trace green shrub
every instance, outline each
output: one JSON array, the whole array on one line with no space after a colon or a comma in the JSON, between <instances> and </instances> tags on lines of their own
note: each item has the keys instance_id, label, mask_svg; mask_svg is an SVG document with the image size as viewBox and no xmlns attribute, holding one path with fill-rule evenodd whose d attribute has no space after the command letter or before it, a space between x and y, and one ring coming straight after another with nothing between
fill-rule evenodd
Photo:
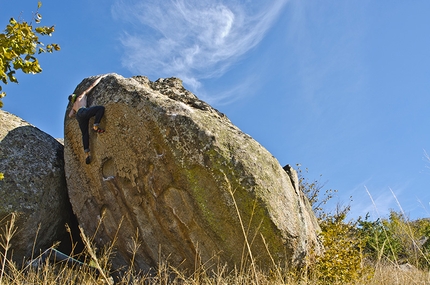
<instances>
[{"instance_id":1,"label":"green shrub","mask_svg":"<svg viewBox=\"0 0 430 285\"><path fill-rule=\"evenodd\" d=\"M363 265L363 257L362 250L365 244L358 230L354 221L346 222L346 213L342 213L337 215L326 216L325 220L320 220L321 231L321 237L324 248L324 254L316 258L315 268L316 276L321 284L343 284L347 282L352 282L360 279L367 270Z\"/></svg>"},{"instance_id":2,"label":"green shrub","mask_svg":"<svg viewBox=\"0 0 430 285\"><path fill-rule=\"evenodd\" d=\"M368 215L365 220L360 221L358 226L366 242L364 250L372 262L376 262L387 261L394 264L401 264L408 263L420 268L430 268L429 257L430 259L430 220L426 219L419 219L413 222L403 214L395 211L391 211L388 218L378 219L375 221L368 221Z\"/></svg>"},{"instance_id":3,"label":"green shrub","mask_svg":"<svg viewBox=\"0 0 430 285\"><path fill-rule=\"evenodd\" d=\"M360 279L369 270L363 266L364 260L362 252L366 241L362 238L361 233L357 227L357 220L345 221L350 210L350 206L342 206L338 205L334 213L327 212L324 207L334 196L338 191L330 189L322 193L322 189L324 185L315 180L311 180L303 177L303 173L298 164L299 185L303 192L308 198L317 217L321 228L320 238L324 247L324 253L316 258L310 269L312 275L317 279L320 284L344 284L348 282L353 282Z\"/></svg>"}]
</instances>

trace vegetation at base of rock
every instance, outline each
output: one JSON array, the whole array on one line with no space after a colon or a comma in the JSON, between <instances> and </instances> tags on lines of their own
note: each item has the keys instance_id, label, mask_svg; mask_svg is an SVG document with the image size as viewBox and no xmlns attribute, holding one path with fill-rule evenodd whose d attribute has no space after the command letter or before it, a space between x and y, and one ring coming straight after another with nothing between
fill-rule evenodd
<instances>
[{"instance_id":1,"label":"vegetation at base of rock","mask_svg":"<svg viewBox=\"0 0 430 285\"><path fill-rule=\"evenodd\" d=\"M364 257L362 253L364 245L364 239L358 238L360 229L357 229L354 222L345 222L346 217L345 212L328 217L320 222L322 232L321 236L325 250L323 255L317 257L313 270L318 279L328 284L341 283L343 284L349 281L358 280L366 271L366 267L363 265Z\"/></svg>"},{"instance_id":2,"label":"vegetation at base of rock","mask_svg":"<svg viewBox=\"0 0 430 285\"><path fill-rule=\"evenodd\" d=\"M392 211L388 217L371 221L369 217L355 219L348 219L349 206L338 207L332 212L325 212L320 216L321 238L325 248L324 254L311 259L305 268L290 270L284 265L273 264L270 270L263 270L248 260L240 268L228 269L223 263L207 269L204 264L197 264L193 272L185 272L171 266L168 260L161 260L153 272L142 273L134 266L132 257L129 266L120 272L112 271L110 260L115 253L115 240L100 249L95 246L94 237L90 238L81 233L85 246L84 251L76 257L90 266L86 267L72 267L62 264L43 263L37 268L29 266L17 267L11 260L10 239L14 232L13 217L0 231L0 265L1 271L0 284L112 284L113 280L118 284L257 284L261 285L270 284L398 284L427 284L430 279L429 246L430 221L427 219L411 220L401 213ZM321 192L322 187L318 188L315 203L326 198L325 194L334 191ZM137 251L141 244L130 245L131 251ZM136 236L135 241L140 240Z\"/></svg>"},{"instance_id":3,"label":"vegetation at base of rock","mask_svg":"<svg viewBox=\"0 0 430 285\"><path fill-rule=\"evenodd\" d=\"M324 254L316 259L310 270L320 284L408 284L427 283L430 277L428 273L430 268L429 255L430 220L426 219L410 220L402 213L391 211L389 217L370 221L368 215L365 219L347 220L346 215L350 208L346 207L343 212L332 215L328 214L320 223L322 231L321 235L325 249ZM388 282L375 282L381 275L381 268L387 268L394 276L408 274L411 280L420 276L426 279L415 279L420 281L407 281L394 281L394 277ZM418 275L412 277L413 273Z\"/></svg>"},{"instance_id":4,"label":"vegetation at base of rock","mask_svg":"<svg viewBox=\"0 0 430 285\"><path fill-rule=\"evenodd\" d=\"M430 269L430 219L420 219L413 221L410 220L402 213L391 211L388 218L378 219L375 221L369 221L368 218L359 221L359 226L366 243L365 250L365 254L371 259L376 261L383 260L391 263L400 264L405 264L407 263L424 270Z\"/></svg>"},{"instance_id":5,"label":"vegetation at base of rock","mask_svg":"<svg viewBox=\"0 0 430 285\"><path fill-rule=\"evenodd\" d=\"M16 71L20 70L25 73L40 73L42 70L38 60L34 54L49 53L60 50L60 46L55 43L45 45L39 40L39 36L51 36L55 30L54 26L33 26L32 22L29 23L25 21L13 18L11 18L3 33L0 33L0 48L3 52L0 52L0 79L5 85L9 82L19 83L16 77ZM40 24L42 17L38 11L42 4L39 0L37 10L33 15L33 19L36 24ZM2 91L2 87L0 84L0 109L3 105L1 99L7 94Z\"/></svg>"},{"instance_id":6,"label":"vegetation at base of rock","mask_svg":"<svg viewBox=\"0 0 430 285\"><path fill-rule=\"evenodd\" d=\"M379 218L375 221L370 221L368 214L364 219L360 216L356 219L346 219L350 209L349 205L343 206L337 205L335 210L327 213L324 207L337 191L329 189L322 193L323 186L317 180L311 181L303 176L303 172L298 164L299 181L301 189L308 197L318 218L321 229L321 237L325 250L323 255L317 256L310 266L309 271L313 277L317 279L319 284L363 284L364 280L370 284L379 275L378 271L381 267L390 266L396 268L406 264L418 272L422 273L430 268L430 219L420 219L413 221L407 218L404 213L392 211L388 218Z\"/></svg>"}]
</instances>

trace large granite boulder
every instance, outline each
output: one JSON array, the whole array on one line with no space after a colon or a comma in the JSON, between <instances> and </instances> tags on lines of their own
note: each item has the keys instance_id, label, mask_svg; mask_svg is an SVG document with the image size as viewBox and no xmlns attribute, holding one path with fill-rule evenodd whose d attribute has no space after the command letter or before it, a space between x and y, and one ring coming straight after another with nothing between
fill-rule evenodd
<instances>
[{"instance_id":1,"label":"large granite boulder","mask_svg":"<svg viewBox=\"0 0 430 285\"><path fill-rule=\"evenodd\" d=\"M134 257L134 265L144 270L157 266L160 261L166 261L176 267L194 270L200 263L209 266L215 263L238 265L252 255L253 260L262 266L278 263L294 265L302 264L311 247L319 248L317 237L318 224L307 200L300 191L293 187L290 177L268 151L248 135L242 132L230 122L228 118L183 88L181 80L174 78L162 79L152 82L142 76L126 78L116 74L110 74L102 80L89 95L89 105L105 105L106 111L100 126L107 130L102 134L90 133L91 163L86 166L79 127L76 120L65 117L65 169L70 200L80 225L88 236L95 235L95 241L100 245L116 239L116 255L113 261L114 266L128 265L132 258L131 247L137 241L140 245ZM77 86L75 93L79 94L93 82L96 78L86 78Z\"/></svg>"},{"instance_id":2,"label":"large granite boulder","mask_svg":"<svg viewBox=\"0 0 430 285\"><path fill-rule=\"evenodd\" d=\"M4 173L4 178L0 183L0 234L5 238L3 232L7 223L10 223L11 213L15 213L17 217L15 224L17 230L12 239L9 253L13 251L13 259L18 262L31 257L33 250L35 255L51 246L57 241L67 240L66 223L70 223L72 212L67 193L64 169L63 146L54 138L16 116L4 111L0 110L0 172Z\"/></svg>"}]
</instances>

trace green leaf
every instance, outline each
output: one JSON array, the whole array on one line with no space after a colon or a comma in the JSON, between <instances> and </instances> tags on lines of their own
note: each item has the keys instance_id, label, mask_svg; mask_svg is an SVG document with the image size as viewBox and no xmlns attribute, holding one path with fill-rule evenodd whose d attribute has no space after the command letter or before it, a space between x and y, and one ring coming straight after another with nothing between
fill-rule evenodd
<instances>
[{"instance_id":1,"label":"green leaf","mask_svg":"<svg viewBox=\"0 0 430 285\"><path fill-rule=\"evenodd\" d=\"M40 1L38 1L38 9L40 9L42 5L42 2Z\"/></svg>"}]
</instances>

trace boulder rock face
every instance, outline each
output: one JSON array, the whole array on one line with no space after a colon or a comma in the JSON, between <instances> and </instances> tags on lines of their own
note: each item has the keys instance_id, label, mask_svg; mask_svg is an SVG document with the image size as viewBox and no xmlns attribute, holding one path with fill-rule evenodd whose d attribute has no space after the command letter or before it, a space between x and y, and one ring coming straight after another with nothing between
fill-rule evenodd
<instances>
[{"instance_id":1,"label":"boulder rock face","mask_svg":"<svg viewBox=\"0 0 430 285\"><path fill-rule=\"evenodd\" d=\"M79 127L76 120L67 117L71 104L67 108L65 120L65 169L70 200L80 225L88 236L95 235L95 241L101 244L117 239L114 266L129 265L132 258L131 249L137 242L139 246L134 257L134 265L144 270L157 266L160 261L166 261L174 266L193 270L200 264L207 266L214 263L238 265L252 256L253 261L263 266L279 263L297 265L301 263L311 247L319 248L317 236L318 225L308 202L300 192L293 187L290 177L271 154L248 135L242 132L222 114L183 88L181 80L174 78L162 79L152 82L142 76L127 78L111 73L99 83L88 96L89 105L104 105L106 110L100 126L107 130L102 134L90 133L91 164L86 166ZM75 93L79 94L96 79L88 77L77 86Z\"/></svg>"},{"instance_id":2,"label":"boulder rock face","mask_svg":"<svg viewBox=\"0 0 430 285\"><path fill-rule=\"evenodd\" d=\"M67 236L65 224L70 222L71 212L71 206L68 198L64 170L63 147L57 140L16 116L4 111L0 110L0 172L4 172L4 178L0 183L0 226L2 235L6 224L10 221L10 214L13 212L17 214L17 219L15 224L17 231L13 237L12 242L13 259L20 262L25 258L30 258L34 244L35 255L53 245L55 241L60 241Z\"/></svg>"}]
</instances>

